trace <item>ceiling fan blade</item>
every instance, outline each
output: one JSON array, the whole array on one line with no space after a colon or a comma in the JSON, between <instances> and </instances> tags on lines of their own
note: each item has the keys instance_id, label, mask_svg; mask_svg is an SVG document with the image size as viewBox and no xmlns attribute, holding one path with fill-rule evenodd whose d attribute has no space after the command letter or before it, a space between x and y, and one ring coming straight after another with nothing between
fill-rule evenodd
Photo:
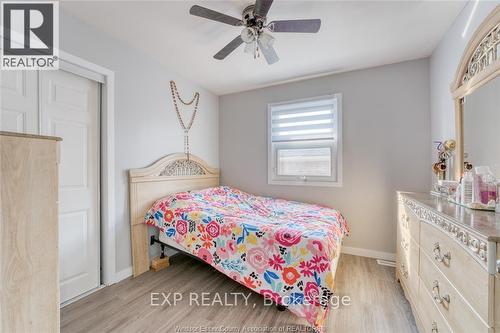
<instances>
[{"instance_id":1,"label":"ceiling fan blade","mask_svg":"<svg viewBox=\"0 0 500 333\"><path fill-rule=\"evenodd\" d=\"M240 35L235 38L223 48L216 54L214 56L215 59L222 60L226 57L232 52L239 46L243 43L243 41Z\"/></svg>"},{"instance_id":2,"label":"ceiling fan blade","mask_svg":"<svg viewBox=\"0 0 500 333\"><path fill-rule=\"evenodd\" d=\"M240 26L244 23L239 19L233 17L213 10L203 7L197 5L193 5L190 9L190 14L215 21L227 24L234 26Z\"/></svg>"},{"instance_id":3,"label":"ceiling fan blade","mask_svg":"<svg viewBox=\"0 0 500 333\"><path fill-rule=\"evenodd\" d=\"M256 0L256 1L254 9L254 15L261 17L266 17L269 10L273 2L273 0Z\"/></svg>"},{"instance_id":4,"label":"ceiling fan blade","mask_svg":"<svg viewBox=\"0 0 500 333\"><path fill-rule=\"evenodd\" d=\"M269 23L267 27L273 32L284 32L305 33L315 33L319 31L321 24L321 19L304 19L302 20L285 20L273 21Z\"/></svg>"},{"instance_id":5,"label":"ceiling fan blade","mask_svg":"<svg viewBox=\"0 0 500 333\"><path fill-rule=\"evenodd\" d=\"M270 45L267 47L266 47L259 41L258 40L258 44L261 51L264 56L264 57L269 65L276 63L279 59L272 45Z\"/></svg>"}]
</instances>

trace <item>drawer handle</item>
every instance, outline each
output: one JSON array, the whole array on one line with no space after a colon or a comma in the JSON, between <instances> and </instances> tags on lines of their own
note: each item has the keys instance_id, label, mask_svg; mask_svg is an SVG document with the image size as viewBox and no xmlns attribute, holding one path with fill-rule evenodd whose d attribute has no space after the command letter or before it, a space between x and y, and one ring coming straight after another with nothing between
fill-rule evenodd
<instances>
[{"instance_id":1,"label":"drawer handle","mask_svg":"<svg viewBox=\"0 0 500 333\"><path fill-rule=\"evenodd\" d=\"M438 303L442 304L443 302L450 303L450 296L451 295L447 294L443 296L440 295L439 286L439 284L437 280L435 280L433 284L433 289L432 291L434 300Z\"/></svg>"},{"instance_id":2,"label":"drawer handle","mask_svg":"<svg viewBox=\"0 0 500 333\"><path fill-rule=\"evenodd\" d=\"M431 333L438 333L437 323L434 321L433 320L432 325Z\"/></svg>"},{"instance_id":3,"label":"drawer handle","mask_svg":"<svg viewBox=\"0 0 500 333\"><path fill-rule=\"evenodd\" d=\"M434 259L438 261L439 262L443 262L446 260L449 262L451 259L451 254L449 251L447 252L443 255L441 255L441 250L440 246L438 242L437 241L434 245L434 250L433 248L434 255Z\"/></svg>"}]
</instances>

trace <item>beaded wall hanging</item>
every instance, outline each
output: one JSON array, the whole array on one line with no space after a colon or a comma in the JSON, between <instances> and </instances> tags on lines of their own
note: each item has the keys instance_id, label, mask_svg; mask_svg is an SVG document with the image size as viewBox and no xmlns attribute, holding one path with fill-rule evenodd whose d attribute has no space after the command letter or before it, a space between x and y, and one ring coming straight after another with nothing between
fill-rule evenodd
<instances>
[{"instance_id":1,"label":"beaded wall hanging","mask_svg":"<svg viewBox=\"0 0 500 333\"><path fill-rule=\"evenodd\" d=\"M174 105L177 116L181 127L184 131L184 151L189 161L190 150L189 143L189 131L191 128L195 119L199 103L200 96L199 92L195 92L195 93L191 101L187 102L182 99L179 94L175 82L171 79L170 84L171 92ZM190 121L187 126L184 122L177 103L177 99L184 105L189 106L194 103L194 109Z\"/></svg>"}]
</instances>

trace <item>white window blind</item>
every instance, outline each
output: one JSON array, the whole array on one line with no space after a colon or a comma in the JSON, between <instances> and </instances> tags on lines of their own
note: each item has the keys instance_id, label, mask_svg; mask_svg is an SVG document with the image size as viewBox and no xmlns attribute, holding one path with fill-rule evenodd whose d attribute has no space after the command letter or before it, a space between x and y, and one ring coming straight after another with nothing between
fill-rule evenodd
<instances>
[{"instance_id":1,"label":"white window blind","mask_svg":"<svg viewBox=\"0 0 500 333\"><path fill-rule=\"evenodd\" d=\"M341 148L340 144L341 114L341 94L325 96L296 101L277 103L268 105L269 143L269 161L268 180L270 184L291 185L341 186Z\"/></svg>"},{"instance_id":2,"label":"white window blind","mask_svg":"<svg viewBox=\"0 0 500 333\"><path fill-rule=\"evenodd\" d=\"M334 139L334 127L335 99L331 98L300 102L289 104L282 104L271 106L271 115L272 121L271 130L272 142L279 142L324 139Z\"/></svg>"}]
</instances>

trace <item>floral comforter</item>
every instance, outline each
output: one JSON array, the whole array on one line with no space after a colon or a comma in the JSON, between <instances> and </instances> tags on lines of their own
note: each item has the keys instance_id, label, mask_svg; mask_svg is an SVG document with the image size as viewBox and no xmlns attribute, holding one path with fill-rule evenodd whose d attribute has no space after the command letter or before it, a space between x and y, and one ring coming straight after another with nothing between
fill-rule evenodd
<instances>
[{"instance_id":1,"label":"floral comforter","mask_svg":"<svg viewBox=\"0 0 500 333\"><path fill-rule=\"evenodd\" d=\"M341 240L348 232L346 221L338 211L321 206L256 196L228 187L216 187L203 190L178 193L158 200L148 212L145 218L147 224L158 228L187 251L202 259L223 273L249 288L282 305L286 305L288 309L300 317L305 317L310 324L319 331L323 331L323 325L328 311L334 283L331 264L334 258L339 255L338 250Z\"/></svg>"}]
</instances>

